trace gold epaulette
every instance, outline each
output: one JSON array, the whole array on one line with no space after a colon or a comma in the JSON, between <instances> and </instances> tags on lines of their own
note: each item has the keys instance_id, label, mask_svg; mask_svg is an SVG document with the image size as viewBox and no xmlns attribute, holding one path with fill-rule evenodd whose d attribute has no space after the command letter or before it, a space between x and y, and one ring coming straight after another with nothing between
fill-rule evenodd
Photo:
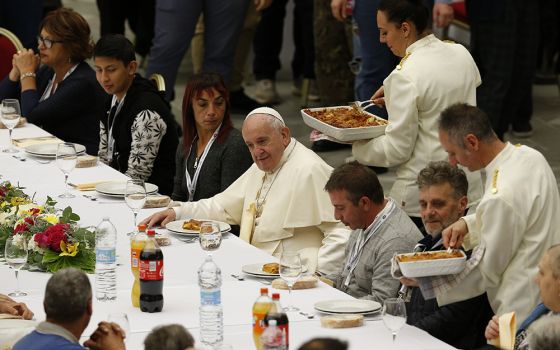
<instances>
[{"instance_id":1,"label":"gold epaulette","mask_svg":"<svg viewBox=\"0 0 560 350\"><path fill-rule=\"evenodd\" d=\"M497 194L498 192L497 183L499 171L500 170L496 169L493 174L492 183L491 193L493 194Z\"/></svg>"},{"instance_id":2,"label":"gold epaulette","mask_svg":"<svg viewBox=\"0 0 560 350\"><path fill-rule=\"evenodd\" d=\"M517 148L521 147L523 145L521 144L518 143L518 144L513 145Z\"/></svg>"},{"instance_id":3,"label":"gold epaulette","mask_svg":"<svg viewBox=\"0 0 560 350\"><path fill-rule=\"evenodd\" d=\"M448 43L455 44L456 42L452 40L446 39L447 40L443 40L443 42Z\"/></svg>"},{"instance_id":4,"label":"gold epaulette","mask_svg":"<svg viewBox=\"0 0 560 350\"><path fill-rule=\"evenodd\" d=\"M406 52L405 56L401 59L399 63L396 67L397 70L401 70L404 63L408 58L411 54L410 52Z\"/></svg>"}]
</instances>

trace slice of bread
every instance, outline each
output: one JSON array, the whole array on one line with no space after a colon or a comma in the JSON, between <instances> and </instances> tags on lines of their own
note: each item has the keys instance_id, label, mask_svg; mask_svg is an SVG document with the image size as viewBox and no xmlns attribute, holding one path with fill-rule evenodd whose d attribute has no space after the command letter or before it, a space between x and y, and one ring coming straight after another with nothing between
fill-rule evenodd
<instances>
[{"instance_id":1,"label":"slice of bread","mask_svg":"<svg viewBox=\"0 0 560 350\"><path fill-rule=\"evenodd\" d=\"M346 328L359 327L363 325L363 321L364 319L363 315L353 314L347 314L343 315L330 315L321 317L321 326L327 328Z\"/></svg>"},{"instance_id":2,"label":"slice of bread","mask_svg":"<svg viewBox=\"0 0 560 350\"><path fill-rule=\"evenodd\" d=\"M308 289L317 287L318 279L314 276L302 276L297 280L292 289ZM272 288L286 290L288 289L286 282L280 278L273 280L271 284Z\"/></svg>"}]
</instances>

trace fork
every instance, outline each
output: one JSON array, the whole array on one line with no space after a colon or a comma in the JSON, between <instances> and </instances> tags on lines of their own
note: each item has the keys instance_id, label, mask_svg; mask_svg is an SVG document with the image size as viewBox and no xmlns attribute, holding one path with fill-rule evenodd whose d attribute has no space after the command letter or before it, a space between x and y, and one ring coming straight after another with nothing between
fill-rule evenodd
<instances>
[{"instance_id":1,"label":"fork","mask_svg":"<svg viewBox=\"0 0 560 350\"><path fill-rule=\"evenodd\" d=\"M316 316L314 315L306 312L300 311L299 310L299 314L300 314L305 317L309 319L312 319Z\"/></svg>"},{"instance_id":2,"label":"fork","mask_svg":"<svg viewBox=\"0 0 560 350\"><path fill-rule=\"evenodd\" d=\"M365 109L371 106L377 105L371 100L366 100L364 101L357 101L349 102L349 105L356 108L361 111L364 112Z\"/></svg>"},{"instance_id":3,"label":"fork","mask_svg":"<svg viewBox=\"0 0 560 350\"><path fill-rule=\"evenodd\" d=\"M12 155L12 157L22 162L24 162L28 159L21 157L20 157L16 155Z\"/></svg>"},{"instance_id":4,"label":"fork","mask_svg":"<svg viewBox=\"0 0 560 350\"><path fill-rule=\"evenodd\" d=\"M232 274L230 275L239 281L244 281L245 279L245 278L239 275L235 274Z\"/></svg>"},{"instance_id":5,"label":"fork","mask_svg":"<svg viewBox=\"0 0 560 350\"><path fill-rule=\"evenodd\" d=\"M98 199L97 197L89 195L83 194L81 195L86 198L91 200L92 201L97 201Z\"/></svg>"}]
</instances>

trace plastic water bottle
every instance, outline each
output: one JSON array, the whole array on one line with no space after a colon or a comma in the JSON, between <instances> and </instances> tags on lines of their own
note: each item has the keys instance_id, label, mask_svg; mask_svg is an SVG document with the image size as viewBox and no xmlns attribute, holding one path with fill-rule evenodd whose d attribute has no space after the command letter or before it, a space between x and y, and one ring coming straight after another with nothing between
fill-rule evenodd
<instances>
[{"instance_id":1,"label":"plastic water bottle","mask_svg":"<svg viewBox=\"0 0 560 350\"><path fill-rule=\"evenodd\" d=\"M209 254L198 270L198 279L200 290L200 306L199 310L200 324L200 336L201 342L211 347L215 347L223 342L223 313L221 303L221 293L220 289L222 282L220 269L215 263Z\"/></svg>"},{"instance_id":2,"label":"plastic water bottle","mask_svg":"<svg viewBox=\"0 0 560 350\"><path fill-rule=\"evenodd\" d=\"M97 227L95 231L96 243L96 247L95 294L98 301L115 301L117 296L116 291L116 249L117 233L115 228L108 217L104 217L102 221Z\"/></svg>"},{"instance_id":3,"label":"plastic water bottle","mask_svg":"<svg viewBox=\"0 0 560 350\"><path fill-rule=\"evenodd\" d=\"M277 327L277 321L273 319L270 319L267 327L262 334L261 339L263 350L287 350L285 345L283 332Z\"/></svg>"}]
</instances>

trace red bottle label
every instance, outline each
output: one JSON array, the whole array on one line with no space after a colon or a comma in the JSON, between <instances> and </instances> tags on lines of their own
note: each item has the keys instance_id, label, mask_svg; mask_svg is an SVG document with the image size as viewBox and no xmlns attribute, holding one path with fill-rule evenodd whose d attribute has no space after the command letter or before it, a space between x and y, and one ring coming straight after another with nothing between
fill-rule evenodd
<instances>
[{"instance_id":1,"label":"red bottle label","mask_svg":"<svg viewBox=\"0 0 560 350\"><path fill-rule=\"evenodd\" d=\"M154 281L163 280L163 260L140 260L140 279L143 280Z\"/></svg>"}]
</instances>

